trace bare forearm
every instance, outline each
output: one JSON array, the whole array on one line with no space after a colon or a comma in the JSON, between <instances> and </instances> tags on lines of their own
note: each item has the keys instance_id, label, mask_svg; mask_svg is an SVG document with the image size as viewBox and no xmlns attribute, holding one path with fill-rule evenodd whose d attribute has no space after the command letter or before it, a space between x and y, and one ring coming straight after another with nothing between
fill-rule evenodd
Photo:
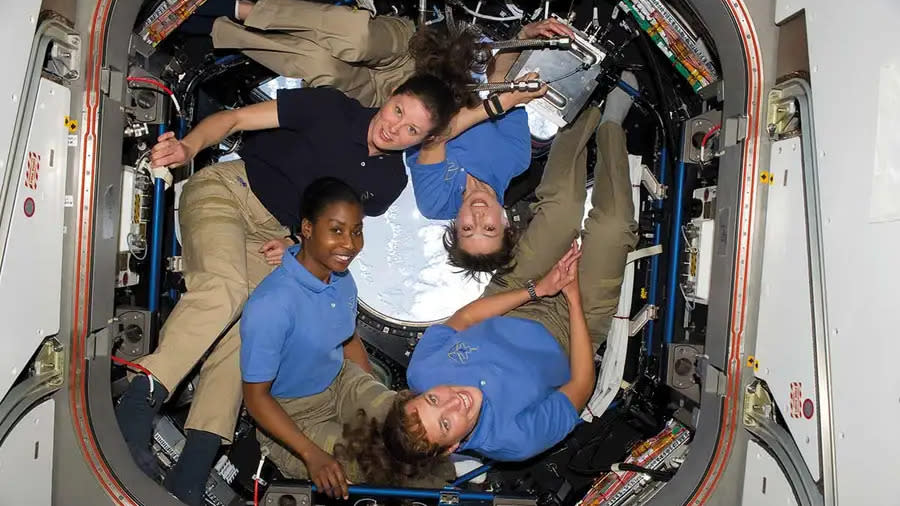
<instances>
[{"instance_id":1,"label":"bare forearm","mask_svg":"<svg viewBox=\"0 0 900 506\"><path fill-rule=\"evenodd\" d=\"M458 331L463 330L484 320L496 316L500 316L522 305L530 299L527 289L517 289L479 299L468 304L459 310L446 323Z\"/></svg>"},{"instance_id":2,"label":"bare forearm","mask_svg":"<svg viewBox=\"0 0 900 506\"><path fill-rule=\"evenodd\" d=\"M244 388L245 403L251 415L264 430L303 459L309 454L311 450L318 447L310 439L305 436L299 428L287 414L279 403L267 392L259 392L250 385L245 383Z\"/></svg>"},{"instance_id":3,"label":"bare forearm","mask_svg":"<svg viewBox=\"0 0 900 506\"><path fill-rule=\"evenodd\" d=\"M570 400L578 412L584 408L592 393L595 379L593 357L593 348L584 315L580 297L575 297L569 303L570 336L569 345L571 380L560 389Z\"/></svg>"},{"instance_id":4,"label":"bare forearm","mask_svg":"<svg viewBox=\"0 0 900 506\"><path fill-rule=\"evenodd\" d=\"M358 334L354 334L354 336L345 343L343 347L343 352L344 358L353 361L358 365L366 372L373 373L372 365L371 365L368 354Z\"/></svg>"},{"instance_id":5,"label":"bare forearm","mask_svg":"<svg viewBox=\"0 0 900 506\"><path fill-rule=\"evenodd\" d=\"M466 130L479 123L488 119L489 117L483 105L480 102L477 106L461 109L452 119L450 125L450 132L448 138L452 138L457 136ZM498 95L504 111L508 111L518 104L519 97L515 96L514 92L506 92Z\"/></svg>"},{"instance_id":6,"label":"bare forearm","mask_svg":"<svg viewBox=\"0 0 900 506\"><path fill-rule=\"evenodd\" d=\"M185 144L191 149L194 155L200 151L208 147L219 143L226 137L236 131L236 118L232 111L221 111L207 117L199 123L186 135L182 141Z\"/></svg>"}]
</instances>

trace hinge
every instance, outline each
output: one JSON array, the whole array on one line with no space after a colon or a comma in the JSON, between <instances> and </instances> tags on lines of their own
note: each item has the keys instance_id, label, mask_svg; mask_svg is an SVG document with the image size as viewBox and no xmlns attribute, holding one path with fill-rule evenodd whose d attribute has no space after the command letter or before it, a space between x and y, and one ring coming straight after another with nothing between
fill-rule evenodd
<instances>
[{"instance_id":1,"label":"hinge","mask_svg":"<svg viewBox=\"0 0 900 506\"><path fill-rule=\"evenodd\" d=\"M47 339L42 345L34 361L34 365L35 375L46 375L51 377L48 383L53 386L57 386L63 384L63 365L64 361L63 348L55 339Z\"/></svg>"}]
</instances>

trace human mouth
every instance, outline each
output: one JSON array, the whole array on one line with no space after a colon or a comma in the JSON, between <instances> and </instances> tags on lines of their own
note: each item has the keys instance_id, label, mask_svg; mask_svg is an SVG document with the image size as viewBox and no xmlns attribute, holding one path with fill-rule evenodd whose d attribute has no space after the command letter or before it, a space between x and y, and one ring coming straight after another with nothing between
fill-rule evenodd
<instances>
[{"instance_id":1,"label":"human mouth","mask_svg":"<svg viewBox=\"0 0 900 506\"><path fill-rule=\"evenodd\" d=\"M462 392L459 392L458 395L462 402L464 407L468 413L471 410L472 400L470 396L466 393Z\"/></svg>"},{"instance_id":2,"label":"human mouth","mask_svg":"<svg viewBox=\"0 0 900 506\"><path fill-rule=\"evenodd\" d=\"M471 206L474 207L486 208L488 205L486 201L482 199L477 199L472 201Z\"/></svg>"},{"instance_id":3,"label":"human mouth","mask_svg":"<svg viewBox=\"0 0 900 506\"><path fill-rule=\"evenodd\" d=\"M349 264L354 257L353 255L334 255L335 258L342 264Z\"/></svg>"},{"instance_id":4,"label":"human mouth","mask_svg":"<svg viewBox=\"0 0 900 506\"><path fill-rule=\"evenodd\" d=\"M388 143L392 140L390 136L386 133L386 131L382 128L380 132L380 135L383 141Z\"/></svg>"}]
</instances>

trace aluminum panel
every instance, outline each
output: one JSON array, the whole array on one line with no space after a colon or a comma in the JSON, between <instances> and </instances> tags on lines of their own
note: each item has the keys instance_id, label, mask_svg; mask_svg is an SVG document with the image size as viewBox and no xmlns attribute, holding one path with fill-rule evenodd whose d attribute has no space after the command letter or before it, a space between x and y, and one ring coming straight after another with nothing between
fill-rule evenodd
<instances>
[{"instance_id":1,"label":"aluminum panel","mask_svg":"<svg viewBox=\"0 0 900 506\"><path fill-rule=\"evenodd\" d=\"M760 505L774 506L779 505L794 506L798 504L791 486L778 464L762 447L752 440L748 440L747 444L746 467L743 486L742 504L747 506Z\"/></svg>"},{"instance_id":2,"label":"aluminum panel","mask_svg":"<svg viewBox=\"0 0 900 506\"><path fill-rule=\"evenodd\" d=\"M900 353L896 329L900 327L900 313L897 309L896 288L900 283L897 259L900 255L900 221L884 221L873 215L874 183L883 169L880 140L887 134L897 146L897 129L885 131L881 128L893 114L884 98L884 79L893 73L885 70L900 63L896 49L897 28L883 22L900 18L900 4L895 0L872 0L853 6L838 0L776 0L776 23L804 11L807 28L813 120L817 149L815 154L822 224L821 253L824 260L825 305L830 357L833 434L835 454L837 502L849 504L896 504L896 466L860 465L871 460L873 448L881 455L900 454L900 435L895 428L900 415L900 377L896 373L896 358Z\"/></svg>"},{"instance_id":3,"label":"aluminum panel","mask_svg":"<svg viewBox=\"0 0 900 506\"><path fill-rule=\"evenodd\" d=\"M0 337L4 351L0 356L0 396L6 393L45 337L58 333L62 269L63 216L67 161L67 130L62 119L69 112L70 94L68 89L46 79L41 79L21 171L15 182L17 186L15 202L0 275L0 322L4 323Z\"/></svg>"},{"instance_id":4,"label":"aluminum panel","mask_svg":"<svg viewBox=\"0 0 900 506\"><path fill-rule=\"evenodd\" d=\"M4 179L12 141L15 135L14 126L20 105L21 95L24 84L41 4L41 0L17 0L4 3L4 29L0 31L0 47L4 48L3 62L4 66L4 78L0 83L0 117L5 118L0 124L0 185Z\"/></svg>"},{"instance_id":5,"label":"aluminum panel","mask_svg":"<svg viewBox=\"0 0 900 506\"><path fill-rule=\"evenodd\" d=\"M772 143L770 171L775 182L769 185L766 215L765 248L763 253L756 353L755 358L759 366L756 375L765 380L814 478L820 477L820 451L818 431L818 401L815 387L816 383L813 325L810 302L810 277L803 177L802 149L800 137Z\"/></svg>"},{"instance_id":6,"label":"aluminum panel","mask_svg":"<svg viewBox=\"0 0 900 506\"><path fill-rule=\"evenodd\" d=\"M52 489L49 485L52 481L54 441L54 421L55 401L50 399L26 413L8 435L0 448L0 489L2 489L2 504L37 506L50 506Z\"/></svg>"}]
</instances>

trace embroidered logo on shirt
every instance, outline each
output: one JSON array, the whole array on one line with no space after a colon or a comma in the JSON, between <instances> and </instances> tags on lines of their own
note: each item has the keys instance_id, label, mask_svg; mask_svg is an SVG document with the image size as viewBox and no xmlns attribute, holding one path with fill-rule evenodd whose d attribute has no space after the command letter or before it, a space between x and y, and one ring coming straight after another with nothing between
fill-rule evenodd
<instances>
[{"instance_id":1,"label":"embroidered logo on shirt","mask_svg":"<svg viewBox=\"0 0 900 506\"><path fill-rule=\"evenodd\" d=\"M372 198L375 194L374 193L369 191L364 191L360 196L361 202L365 202Z\"/></svg>"},{"instance_id":2,"label":"embroidered logo on shirt","mask_svg":"<svg viewBox=\"0 0 900 506\"><path fill-rule=\"evenodd\" d=\"M478 348L469 345L463 342L457 342L450 350L448 353L449 358L460 363L465 363L468 361L470 353L478 350Z\"/></svg>"},{"instance_id":3,"label":"embroidered logo on shirt","mask_svg":"<svg viewBox=\"0 0 900 506\"><path fill-rule=\"evenodd\" d=\"M444 176L444 181L452 181L455 177L456 173L458 173L462 168L453 161L447 160L446 170Z\"/></svg>"}]
</instances>

